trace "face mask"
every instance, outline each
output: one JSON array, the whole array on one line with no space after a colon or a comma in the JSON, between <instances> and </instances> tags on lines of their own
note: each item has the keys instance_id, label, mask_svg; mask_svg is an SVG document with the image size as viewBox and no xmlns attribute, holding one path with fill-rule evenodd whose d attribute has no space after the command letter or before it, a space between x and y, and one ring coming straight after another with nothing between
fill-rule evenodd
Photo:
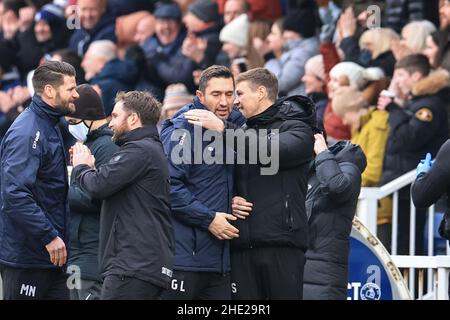
<instances>
[{"instance_id":1,"label":"face mask","mask_svg":"<svg viewBox=\"0 0 450 320\"><path fill-rule=\"evenodd\" d=\"M83 121L79 123L74 125L69 125L68 128L69 131L73 137L80 141L85 142L87 138L87 134L89 133L89 129L84 122L85 121Z\"/></svg>"},{"instance_id":2,"label":"face mask","mask_svg":"<svg viewBox=\"0 0 450 320\"><path fill-rule=\"evenodd\" d=\"M372 55L371 51L370 51L366 49L362 49L360 55L360 61L363 66L365 66L369 65L369 64L372 59Z\"/></svg>"}]
</instances>

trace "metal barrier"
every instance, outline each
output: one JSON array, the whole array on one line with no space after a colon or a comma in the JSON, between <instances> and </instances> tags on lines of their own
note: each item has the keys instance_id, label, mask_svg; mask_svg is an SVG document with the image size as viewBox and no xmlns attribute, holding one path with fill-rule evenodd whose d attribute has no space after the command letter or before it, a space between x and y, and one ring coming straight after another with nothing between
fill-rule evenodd
<instances>
[{"instance_id":1,"label":"metal barrier","mask_svg":"<svg viewBox=\"0 0 450 320\"><path fill-rule=\"evenodd\" d=\"M438 299L445 297L448 299L448 275L450 268L450 247L447 241L446 248L447 256L433 256L434 248L434 220L435 210L434 205L429 208L428 217L428 256L415 256L415 249L416 217L416 209L411 199L409 235L409 256L397 256L398 238L398 230L399 190L411 184L415 179L417 171L413 170L387 184L377 188L361 188L358 205L357 216L366 227L375 235L377 235L377 215L378 201L387 196L393 195L391 247L390 252L394 261L399 268L409 268L403 274L406 278L411 295L420 298L436 297ZM415 269L418 273L418 295L415 295L416 291L415 280ZM426 294L424 294L423 282L426 278ZM424 269L427 269L427 277L423 276ZM446 273L447 279L443 278Z\"/></svg>"}]
</instances>

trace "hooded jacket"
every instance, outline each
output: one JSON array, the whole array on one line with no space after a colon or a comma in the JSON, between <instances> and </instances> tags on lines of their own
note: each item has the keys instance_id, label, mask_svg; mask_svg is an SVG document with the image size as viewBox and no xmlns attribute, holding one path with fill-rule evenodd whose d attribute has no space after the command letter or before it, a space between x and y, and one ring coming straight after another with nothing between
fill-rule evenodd
<instances>
[{"instance_id":1,"label":"hooded jacket","mask_svg":"<svg viewBox=\"0 0 450 320\"><path fill-rule=\"evenodd\" d=\"M267 145L272 158L271 165L278 163L279 167L275 174L269 175L263 175L261 169L270 166L263 163L259 157L256 164L251 164L246 154L246 164L236 164L235 185L235 195L242 197L253 204L253 210L246 219L238 219L232 223L240 230L239 237L231 241L233 250L250 249L254 247L294 247L306 251L307 245L307 221L305 209L305 200L307 188L307 176L310 162L313 158L313 129L316 125L315 107L311 100L303 96L293 96L278 100L265 111L247 120L247 130L246 151L255 146ZM270 141L279 142L279 152L274 151L273 156ZM261 129L267 129L266 133Z\"/></svg>"},{"instance_id":2,"label":"hooded jacket","mask_svg":"<svg viewBox=\"0 0 450 320\"><path fill-rule=\"evenodd\" d=\"M168 160L171 183L171 202L173 222L175 231L176 249L175 270L202 272L216 272L223 273L230 272L229 241L217 239L208 229L217 212L231 213L231 201L233 194L233 166L228 164L189 164L185 163L177 164L172 159L172 151L185 144L190 145L189 151L192 156L195 150L194 139L201 139L194 136L194 126L188 123L184 116L185 112L195 109L206 109L196 96L193 103L185 106L172 117L164 122L160 134L164 145L164 149ZM237 110L232 110L228 120L239 127L246 121ZM214 152L209 141L203 141L200 146L202 154ZM184 132L182 137L178 136Z\"/></svg>"},{"instance_id":3,"label":"hooded jacket","mask_svg":"<svg viewBox=\"0 0 450 320\"><path fill-rule=\"evenodd\" d=\"M44 102L41 97L35 95L30 105L15 121L4 136L1 146L1 177L0 242L0 263L10 267L50 269L57 268L50 261L49 253L44 247L58 236L63 240L67 248L69 248L69 208L67 199L68 185L68 179L65 156L61 134L57 125L62 113Z\"/></svg>"},{"instance_id":4,"label":"hooded jacket","mask_svg":"<svg viewBox=\"0 0 450 320\"><path fill-rule=\"evenodd\" d=\"M447 88L450 82L447 71L441 70L430 74L416 83L412 91L413 97L406 104L403 108L394 103L389 104L386 109L389 113L389 126L390 130L387 142L383 166L383 172L381 178L381 184L385 184L407 172L415 168L420 160L424 158L427 152L430 152L434 158L440 147L448 138L448 120L447 107L449 99Z\"/></svg>"},{"instance_id":5,"label":"hooded jacket","mask_svg":"<svg viewBox=\"0 0 450 320\"><path fill-rule=\"evenodd\" d=\"M100 213L102 204L101 200L91 198L87 193L83 192L77 183L73 171L69 191L69 202L71 213L70 231L71 245L71 254L69 258L69 265L76 265L80 267L82 279L99 280L100 278L98 267L99 234L100 224ZM85 144L91 151L95 158L96 167L99 167L109 161L114 153L118 151L118 146L111 141L112 132L106 124L88 134Z\"/></svg>"},{"instance_id":6,"label":"hooded jacket","mask_svg":"<svg viewBox=\"0 0 450 320\"><path fill-rule=\"evenodd\" d=\"M170 217L169 188L169 178L166 160L156 127L152 124L127 132L116 143L121 148L113 156L109 162L97 168L93 169L86 165L79 165L73 168L75 180L82 190L94 198L103 199L100 221L99 252L99 263L101 271L103 277L114 275L136 278L164 288L168 288L172 277L173 258L175 246L172 223Z\"/></svg>"},{"instance_id":7,"label":"hooded jacket","mask_svg":"<svg viewBox=\"0 0 450 320\"><path fill-rule=\"evenodd\" d=\"M304 285L303 289L304 299L337 300L345 300L347 296L349 241L352 223L355 212L361 185L361 174L366 166L366 158L361 148L347 141L340 141L334 145L327 151L322 152L317 155L311 170L308 182L308 191L306 201L306 206L308 214L309 236L308 250L306 254L306 262L304 272Z\"/></svg>"}]
</instances>

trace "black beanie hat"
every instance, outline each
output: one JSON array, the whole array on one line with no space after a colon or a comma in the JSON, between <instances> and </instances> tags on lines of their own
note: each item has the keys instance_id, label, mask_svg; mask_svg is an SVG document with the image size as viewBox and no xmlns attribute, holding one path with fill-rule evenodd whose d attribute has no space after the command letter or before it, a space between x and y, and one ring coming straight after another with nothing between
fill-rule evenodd
<instances>
[{"instance_id":1,"label":"black beanie hat","mask_svg":"<svg viewBox=\"0 0 450 320\"><path fill-rule=\"evenodd\" d=\"M216 2L212 0L198 0L188 6L188 11L190 12L201 20L205 22L209 22L218 21L220 18L218 10L218 6Z\"/></svg>"},{"instance_id":2,"label":"black beanie hat","mask_svg":"<svg viewBox=\"0 0 450 320\"><path fill-rule=\"evenodd\" d=\"M75 101L75 111L68 116L83 120L98 120L105 119L106 117L103 104L101 98L97 93L90 85L86 84L82 84L77 87L77 91L80 97Z\"/></svg>"},{"instance_id":3,"label":"black beanie hat","mask_svg":"<svg viewBox=\"0 0 450 320\"><path fill-rule=\"evenodd\" d=\"M308 38L312 37L316 34L316 30L319 26L317 24L317 20L314 12L310 9L303 9L301 10L293 11L286 16L283 21L283 30L288 31L292 31L296 32L300 34L302 38Z\"/></svg>"}]
</instances>

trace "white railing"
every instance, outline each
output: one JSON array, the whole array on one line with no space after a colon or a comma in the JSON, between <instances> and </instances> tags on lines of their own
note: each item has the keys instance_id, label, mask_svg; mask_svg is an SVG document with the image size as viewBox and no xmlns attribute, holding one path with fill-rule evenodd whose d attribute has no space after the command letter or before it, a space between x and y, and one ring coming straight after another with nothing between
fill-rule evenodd
<instances>
[{"instance_id":1,"label":"white railing","mask_svg":"<svg viewBox=\"0 0 450 320\"><path fill-rule=\"evenodd\" d=\"M428 256L415 256L416 209L411 199L409 235L409 256L397 256L398 238L398 230L399 190L411 184L415 179L417 171L413 170L387 184L377 188L361 188L358 205L357 216L370 231L377 236L377 217L378 201L387 196L393 196L391 246L390 250L393 259L398 268L403 269L407 269L403 274L410 290L411 294L421 299L425 298L448 299L448 276L450 268L450 247L447 241L446 248L447 256L433 256L434 250L434 218L435 212L434 205L429 208L428 217ZM418 276L418 290L416 295L415 292L415 270L417 270ZM424 291L423 283L426 278L426 295ZM427 269L427 278L424 277L424 269Z\"/></svg>"}]
</instances>

